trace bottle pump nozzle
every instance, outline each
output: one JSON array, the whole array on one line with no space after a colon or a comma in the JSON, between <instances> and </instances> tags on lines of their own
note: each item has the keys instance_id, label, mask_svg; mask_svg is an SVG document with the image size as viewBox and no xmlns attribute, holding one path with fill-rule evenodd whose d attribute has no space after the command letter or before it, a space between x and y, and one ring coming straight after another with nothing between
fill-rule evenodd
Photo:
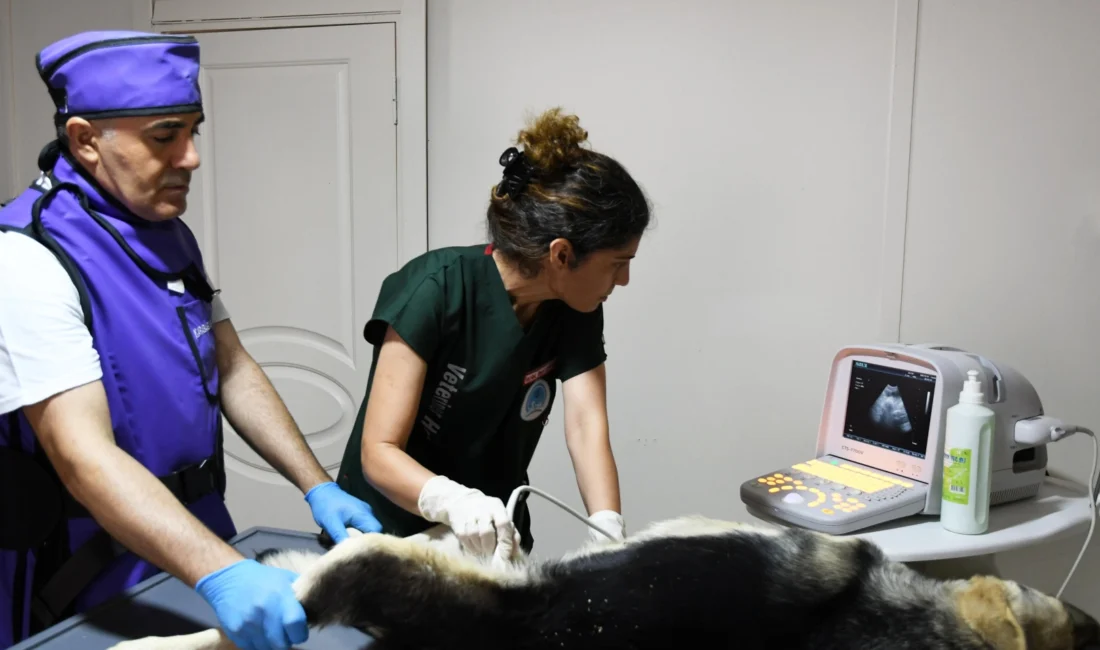
<instances>
[{"instance_id":1,"label":"bottle pump nozzle","mask_svg":"<svg viewBox=\"0 0 1100 650\"><path fill-rule=\"evenodd\" d=\"M984 394L982 390L981 383L978 377L979 374L977 370L969 370L967 379L964 383L963 389L960 395L960 402L979 404L984 403Z\"/></svg>"}]
</instances>

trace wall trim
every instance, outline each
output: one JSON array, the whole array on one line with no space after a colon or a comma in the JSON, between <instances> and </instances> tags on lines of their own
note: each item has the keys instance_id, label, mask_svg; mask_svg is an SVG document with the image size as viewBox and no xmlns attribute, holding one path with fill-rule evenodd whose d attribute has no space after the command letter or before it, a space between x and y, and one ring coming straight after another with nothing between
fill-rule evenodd
<instances>
[{"instance_id":1,"label":"wall trim","mask_svg":"<svg viewBox=\"0 0 1100 650\"><path fill-rule=\"evenodd\" d=\"M193 33L245 29L262 29L385 22L396 24L396 79L398 102L397 127L397 199L398 221L396 246L400 265L425 252L428 247L427 155L427 53L426 0L326 0L280 0L276 3L257 3L253 0L182 2L159 0L164 6L180 8L173 12L161 11L154 23L154 0L133 0L134 27L140 31ZM267 7L268 11L251 17L237 8L248 8L254 5ZM280 12L272 11L273 6L281 8ZM178 13L187 7L190 13Z\"/></svg>"},{"instance_id":2,"label":"wall trim","mask_svg":"<svg viewBox=\"0 0 1100 650\"><path fill-rule=\"evenodd\" d=\"M890 107L887 132L886 181L884 197L882 255L881 259L880 336L884 341L901 341L901 313L903 296L905 249L909 192L911 140L917 55L917 38L919 22L919 0L895 0L894 49L892 58Z\"/></svg>"}]
</instances>

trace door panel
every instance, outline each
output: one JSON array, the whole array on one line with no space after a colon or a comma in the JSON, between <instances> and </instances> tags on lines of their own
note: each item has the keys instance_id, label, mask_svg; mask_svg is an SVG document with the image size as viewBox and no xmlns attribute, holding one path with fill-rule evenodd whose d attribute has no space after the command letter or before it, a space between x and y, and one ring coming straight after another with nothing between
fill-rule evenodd
<instances>
[{"instance_id":1,"label":"door panel","mask_svg":"<svg viewBox=\"0 0 1100 650\"><path fill-rule=\"evenodd\" d=\"M323 465L334 477L366 386L372 350L361 335L383 277L397 267L396 129L394 125L395 25L381 24L202 33L202 85L206 114L199 141L202 165L194 177L186 220L199 239L212 282L219 290L244 344L270 378ZM316 529L302 495L262 460L226 421L228 503L239 528L261 525L301 529Z\"/></svg>"}]
</instances>

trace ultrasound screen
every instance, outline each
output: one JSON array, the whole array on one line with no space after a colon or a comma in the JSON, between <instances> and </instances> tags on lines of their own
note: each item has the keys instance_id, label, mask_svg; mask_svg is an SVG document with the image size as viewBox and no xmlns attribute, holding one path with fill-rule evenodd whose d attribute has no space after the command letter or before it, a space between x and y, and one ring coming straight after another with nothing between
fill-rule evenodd
<instances>
[{"instance_id":1,"label":"ultrasound screen","mask_svg":"<svg viewBox=\"0 0 1100 650\"><path fill-rule=\"evenodd\" d=\"M853 361L844 432L845 438L923 459L926 453L933 397L937 379L933 375L857 361Z\"/></svg>"}]
</instances>

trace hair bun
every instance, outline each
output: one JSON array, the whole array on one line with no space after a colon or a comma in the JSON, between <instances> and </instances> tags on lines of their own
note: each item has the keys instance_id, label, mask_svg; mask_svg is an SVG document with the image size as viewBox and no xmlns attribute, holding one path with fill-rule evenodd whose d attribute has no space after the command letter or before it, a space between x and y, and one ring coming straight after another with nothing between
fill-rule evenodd
<instances>
[{"instance_id":1,"label":"hair bun","mask_svg":"<svg viewBox=\"0 0 1100 650\"><path fill-rule=\"evenodd\" d=\"M588 139L588 133L579 125L579 118L575 115L563 115L560 108L553 108L544 112L524 129L519 132L516 142L523 146L525 157L533 167L545 174L552 174L569 167L584 157L587 151L580 146Z\"/></svg>"}]
</instances>

